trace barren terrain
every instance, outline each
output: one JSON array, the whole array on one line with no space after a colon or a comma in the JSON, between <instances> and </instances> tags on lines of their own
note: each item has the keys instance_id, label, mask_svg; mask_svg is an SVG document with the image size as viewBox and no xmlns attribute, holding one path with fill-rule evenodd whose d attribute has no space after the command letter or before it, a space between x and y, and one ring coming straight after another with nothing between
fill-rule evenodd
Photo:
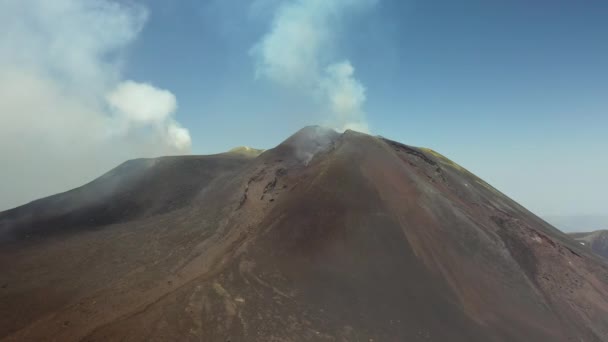
<instances>
[{"instance_id":1,"label":"barren terrain","mask_svg":"<svg viewBox=\"0 0 608 342\"><path fill-rule=\"evenodd\" d=\"M275 148L259 154L234 152L209 156L169 157L129 161L85 186L0 213L0 339L8 341L100 341L115 340L144 341L608 341L608 263L438 152L350 131L340 134L318 127L306 127Z\"/></svg>"}]
</instances>

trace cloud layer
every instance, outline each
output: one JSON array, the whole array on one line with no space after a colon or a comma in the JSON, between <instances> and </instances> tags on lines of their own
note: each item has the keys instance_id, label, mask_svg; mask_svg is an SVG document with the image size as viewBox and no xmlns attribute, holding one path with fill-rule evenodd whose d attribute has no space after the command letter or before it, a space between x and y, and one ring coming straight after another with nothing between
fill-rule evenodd
<instances>
[{"instance_id":1,"label":"cloud layer","mask_svg":"<svg viewBox=\"0 0 608 342\"><path fill-rule=\"evenodd\" d=\"M363 108L365 100L365 87L354 76L355 69L349 60L333 61L336 26L343 16L354 11L361 11L371 7L377 2L374 0L294 0L285 3L277 8L269 32L250 50L256 64L256 76L265 78L284 86L307 92L329 112L328 124L340 130L353 129L365 132L369 130Z\"/></svg>"},{"instance_id":2,"label":"cloud layer","mask_svg":"<svg viewBox=\"0 0 608 342\"><path fill-rule=\"evenodd\" d=\"M123 79L122 72L125 51L142 30L148 14L145 8L130 3L105 0L24 0L0 2L0 88L0 152L2 156L2 168L0 172L0 211L36 198L80 185L129 158L188 153L190 149L190 135L174 119L177 106L176 98L170 91L157 88L153 85Z\"/></svg>"}]
</instances>

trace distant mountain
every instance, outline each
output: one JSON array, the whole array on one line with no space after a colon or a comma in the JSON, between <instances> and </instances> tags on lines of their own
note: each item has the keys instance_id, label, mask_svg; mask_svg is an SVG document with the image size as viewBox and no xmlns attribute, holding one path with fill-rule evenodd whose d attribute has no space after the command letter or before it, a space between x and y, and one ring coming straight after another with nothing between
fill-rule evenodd
<instances>
[{"instance_id":1,"label":"distant mountain","mask_svg":"<svg viewBox=\"0 0 608 342\"><path fill-rule=\"evenodd\" d=\"M256 157L265 151L262 149L257 149L246 146L240 146L232 149L228 152L242 154L249 156Z\"/></svg>"},{"instance_id":2,"label":"distant mountain","mask_svg":"<svg viewBox=\"0 0 608 342\"><path fill-rule=\"evenodd\" d=\"M554 215L552 216L542 216L546 221L565 232L586 232L604 229L608 229L608 216L602 215Z\"/></svg>"},{"instance_id":3,"label":"distant mountain","mask_svg":"<svg viewBox=\"0 0 608 342\"><path fill-rule=\"evenodd\" d=\"M608 258L608 230L600 230L598 231L582 233L571 233L570 235L577 241L583 245L589 248L599 255L605 258Z\"/></svg>"},{"instance_id":4,"label":"distant mountain","mask_svg":"<svg viewBox=\"0 0 608 342\"><path fill-rule=\"evenodd\" d=\"M350 131L341 134L318 127L306 127L272 149L260 154L233 152L209 156L170 157L129 161L85 186L0 213L0 339L12 341L421 341L608 341L608 264L580 243L563 234L474 175L435 151Z\"/></svg>"}]
</instances>

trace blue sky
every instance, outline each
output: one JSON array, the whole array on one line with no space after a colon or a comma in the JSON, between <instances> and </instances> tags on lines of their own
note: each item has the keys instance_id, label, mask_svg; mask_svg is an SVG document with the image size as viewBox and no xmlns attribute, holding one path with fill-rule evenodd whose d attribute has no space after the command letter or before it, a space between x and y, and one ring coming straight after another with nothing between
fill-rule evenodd
<instances>
[{"instance_id":1,"label":"blue sky","mask_svg":"<svg viewBox=\"0 0 608 342\"><path fill-rule=\"evenodd\" d=\"M137 157L184 153L211 154L241 145L270 149L304 125L326 123L346 108L373 133L412 145L430 147L453 159L539 215L608 215L606 203L608 164L608 1L546 1L326 0L211 0L205 1L117 0L26 0L0 4L0 30L13 33L0 38L0 112L0 144L7 161L1 183L5 196L0 196L0 209L82 184L124 160ZM295 70L301 72L294 82L283 82ZM346 94L350 102L330 102ZM289 27L294 17L302 25ZM312 25L312 32L298 32ZM29 87L14 87L20 81Z\"/></svg>"},{"instance_id":2,"label":"blue sky","mask_svg":"<svg viewBox=\"0 0 608 342\"><path fill-rule=\"evenodd\" d=\"M540 214L608 214L604 198L608 190L608 153L608 3L604 1L421 1L381 0L370 9L342 20L336 29L340 57L348 58L355 68L357 77L366 88L365 109L371 132L410 144L431 147L460 163ZM193 136L193 152L206 154L225 150L235 145L249 145L268 149L302 126L322 121L309 98L256 78L249 50L269 28L274 6L271 1L253 8L249 2L229 0L204 2L190 1L168 4L164 1L149 1L150 17L143 31L130 51L126 73L132 78L163 85L175 93L179 103L178 118Z\"/></svg>"}]
</instances>

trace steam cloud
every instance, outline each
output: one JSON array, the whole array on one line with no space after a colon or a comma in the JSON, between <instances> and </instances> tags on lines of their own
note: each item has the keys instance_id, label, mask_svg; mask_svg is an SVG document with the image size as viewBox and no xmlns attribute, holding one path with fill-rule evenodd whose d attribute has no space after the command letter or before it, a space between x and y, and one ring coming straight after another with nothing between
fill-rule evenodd
<instances>
[{"instance_id":1,"label":"steam cloud","mask_svg":"<svg viewBox=\"0 0 608 342\"><path fill-rule=\"evenodd\" d=\"M308 92L328 110L330 117L327 124L341 130L351 129L365 132L369 130L363 108L365 100L365 88L354 76L354 68L349 60L345 60L337 62L329 61L333 54L335 24L346 14L353 11L367 9L375 4L377 0L294 0L277 7L270 30L252 49L251 53L256 62L256 76L266 78L283 86L294 88Z\"/></svg>"},{"instance_id":2,"label":"steam cloud","mask_svg":"<svg viewBox=\"0 0 608 342\"><path fill-rule=\"evenodd\" d=\"M158 130L159 135L164 139L169 146L174 148L178 151L188 151L191 145L191 141L189 133L187 129L181 127L171 116L177 110L177 102L175 96L169 91L156 88L149 84L143 84L130 81L122 82L112 91L106 97L109 104L117 111L121 118L123 123L139 126L151 125Z\"/></svg>"},{"instance_id":3,"label":"steam cloud","mask_svg":"<svg viewBox=\"0 0 608 342\"><path fill-rule=\"evenodd\" d=\"M130 3L107 0L30 0L12 1L0 1L0 90L0 151L2 158L0 177L0 210L46 195L80 185L128 158L188 153L191 145L189 133L174 120L178 102L172 93L149 84L123 79L122 72L125 50L139 34L147 18L147 9Z\"/></svg>"}]
</instances>

